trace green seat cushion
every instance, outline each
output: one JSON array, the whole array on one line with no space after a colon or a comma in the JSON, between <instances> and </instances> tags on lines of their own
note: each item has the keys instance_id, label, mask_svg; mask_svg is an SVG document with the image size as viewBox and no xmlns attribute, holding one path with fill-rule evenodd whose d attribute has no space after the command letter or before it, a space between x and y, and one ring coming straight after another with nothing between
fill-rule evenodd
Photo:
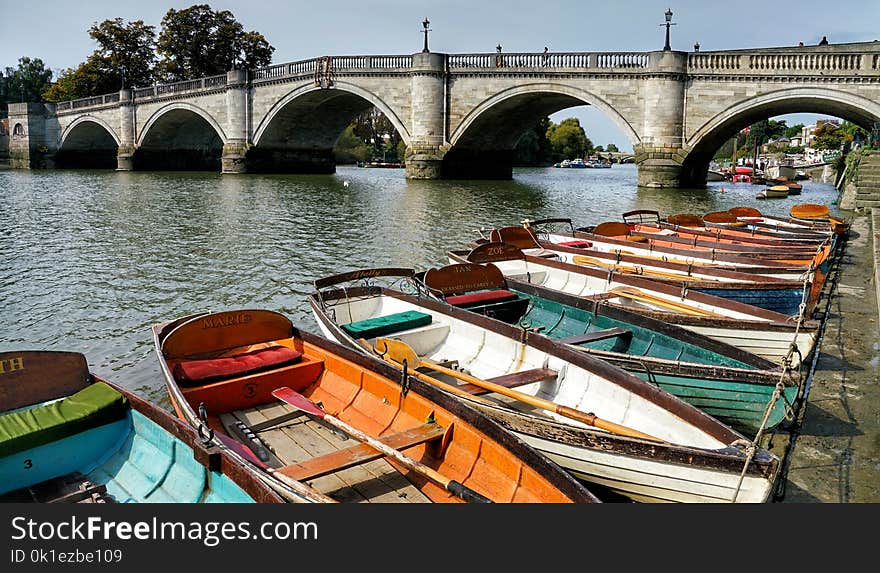
<instances>
[{"instance_id":1,"label":"green seat cushion","mask_svg":"<svg viewBox=\"0 0 880 573\"><path fill-rule=\"evenodd\" d=\"M432 320L431 315L417 311L406 311L385 316L377 317L342 325L343 329L355 338L363 338L367 339L387 335L409 329L430 324Z\"/></svg>"},{"instance_id":2,"label":"green seat cushion","mask_svg":"<svg viewBox=\"0 0 880 573\"><path fill-rule=\"evenodd\" d=\"M96 382L72 395L52 403L0 415L0 453L8 455L59 440L64 438L123 418L128 410L128 402L124 395L102 382Z\"/></svg>"}]
</instances>

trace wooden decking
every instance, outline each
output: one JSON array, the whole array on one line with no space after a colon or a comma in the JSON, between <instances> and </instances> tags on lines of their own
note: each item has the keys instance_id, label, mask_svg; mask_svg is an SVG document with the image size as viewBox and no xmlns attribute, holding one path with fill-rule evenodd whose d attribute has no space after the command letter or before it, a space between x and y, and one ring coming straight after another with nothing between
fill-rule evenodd
<instances>
[{"instance_id":1,"label":"wooden decking","mask_svg":"<svg viewBox=\"0 0 880 573\"><path fill-rule=\"evenodd\" d=\"M286 475L299 479L336 500L348 503L431 503L429 499L402 474L375 451L356 440L342 435L339 430L303 414L297 416L295 410L284 404L277 403L221 415L221 420L227 429L238 420L246 423L270 452L270 465ZM388 438L394 447L406 448L442 436L443 428L433 424L433 428L415 428L402 435L396 435Z\"/></svg>"}]
</instances>

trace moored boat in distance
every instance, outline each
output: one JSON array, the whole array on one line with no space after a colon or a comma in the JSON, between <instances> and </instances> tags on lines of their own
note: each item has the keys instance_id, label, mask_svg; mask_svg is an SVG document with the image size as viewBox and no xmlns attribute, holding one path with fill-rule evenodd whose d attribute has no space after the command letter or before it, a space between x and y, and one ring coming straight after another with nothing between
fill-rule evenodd
<instances>
[{"instance_id":1,"label":"moored boat in distance","mask_svg":"<svg viewBox=\"0 0 880 573\"><path fill-rule=\"evenodd\" d=\"M756 195L756 199L765 199L784 198L788 197L790 190L787 185L775 185L759 191Z\"/></svg>"},{"instance_id":2,"label":"moored boat in distance","mask_svg":"<svg viewBox=\"0 0 880 573\"><path fill-rule=\"evenodd\" d=\"M91 373L84 355L74 352L29 350L0 353L0 474L0 502L139 503L280 503L284 500L264 483L251 468L220 448L211 445L190 426L118 385Z\"/></svg>"},{"instance_id":3,"label":"moored boat in distance","mask_svg":"<svg viewBox=\"0 0 880 573\"><path fill-rule=\"evenodd\" d=\"M596 484L639 502L766 502L778 475L778 457L757 446L750 457L743 448L748 441L739 433L695 407L620 368L533 331L507 324L440 301L418 290L410 294L376 285L376 270L359 270L317 279L309 303L324 335L360 351L373 360L384 361L411 372L490 416L587 484ZM369 284L338 286L369 277Z\"/></svg>"},{"instance_id":4,"label":"moored boat in distance","mask_svg":"<svg viewBox=\"0 0 880 573\"><path fill-rule=\"evenodd\" d=\"M264 470L263 478L275 488L300 495L303 490L317 493L320 501L395 503L512 502L531 503L595 502L599 500L573 477L487 417L439 390L345 346L298 329L282 314L264 309L242 309L191 315L153 326L154 343L171 400L178 415L192 425L206 424L220 438Z\"/></svg>"}]
</instances>

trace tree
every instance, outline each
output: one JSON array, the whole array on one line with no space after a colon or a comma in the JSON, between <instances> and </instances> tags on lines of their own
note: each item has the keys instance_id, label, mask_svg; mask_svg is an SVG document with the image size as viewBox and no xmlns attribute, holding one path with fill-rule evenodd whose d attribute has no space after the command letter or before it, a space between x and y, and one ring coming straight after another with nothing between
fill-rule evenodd
<instances>
[{"instance_id":1,"label":"tree","mask_svg":"<svg viewBox=\"0 0 880 573\"><path fill-rule=\"evenodd\" d=\"M797 124L791 127L787 127L785 131L784 136L790 139L794 137L798 137L801 135L804 124Z\"/></svg>"},{"instance_id":2,"label":"tree","mask_svg":"<svg viewBox=\"0 0 880 573\"><path fill-rule=\"evenodd\" d=\"M389 119L376 108L372 107L356 116L352 122L353 132L356 137L371 147L371 159L380 160L384 157L386 161L392 162L397 160L399 145L402 139ZM386 144L385 137L386 133L390 137Z\"/></svg>"},{"instance_id":3,"label":"tree","mask_svg":"<svg viewBox=\"0 0 880 573\"><path fill-rule=\"evenodd\" d=\"M107 75L119 80L119 87L123 84L123 72L125 85L134 86L149 85L153 83L153 69L156 59L155 27L147 25L141 20L125 23L120 17L91 26L88 34L100 45L92 56Z\"/></svg>"},{"instance_id":4,"label":"tree","mask_svg":"<svg viewBox=\"0 0 880 573\"><path fill-rule=\"evenodd\" d=\"M118 80L113 76L107 76L107 70L97 57L91 57L76 69L68 68L62 72L56 82L50 85L43 93L44 100L51 102L59 102L105 94L119 89Z\"/></svg>"},{"instance_id":5,"label":"tree","mask_svg":"<svg viewBox=\"0 0 880 573\"><path fill-rule=\"evenodd\" d=\"M868 139L869 133L858 125L845 120L837 130L841 135L843 142L851 142L858 138L862 141L866 141Z\"/></svg>"},{"instance_id":6,"label":"tree","mask_svg":"<svg viewBox=\"0 0 880 573\"><path fill-rule=\"evenodd\" d=\"M370 158L371 152L370 148L359 138L354 133L354 124L350 124L344 131L340 137L334 150L334 155L337 163L344 164L362 162L366 161Z\"/></svg>"},{"instance_id":7,"label":"tree","mask_svg":"<svg viewBox=\"0 0 880 573\"><path fill-rule=\"evenodd\" d=\"M619 152L619 148L613 143L609 143L609 144L605 146L605 150L610 153L613 152Z\"/></svg>"},{"instance_id":8,"label":"tree","mask_svg":"<svg viewBox=\"0 0 880 573\"><path fill-rule=\"evenodd\" d=\"M600 153L605 152L605 150L604 146L600 145L594 148L594 150L596 153Z\"/></svg>"},{"instance_id":9,"label":"tree","mask_svg":"<svg viewBox=\"0 0 880 573\"><path fill-rule=\"evenodd\" d=\"M844 140L844 134L835 123L825 122L818 126L814 134L815 136L811 144L811 147L818 150L839 150Z\"/></svg>"},{"instance_id":10,"label":"tree","mask_svg":"<svg viewBox=\"0 0 880 573\"><path fill-rule=\"evenodd\" d=\"M567 118L557 125L551 123L547 131L547 136L551 145L554 161L582 157L589 155L593 150L593 146L591 141L587 137L577 118Z\"/></svg>"},{"instance_id":11,"label":"tree","mask_svg":"<svg viewBox=\"0 0 880 573\"><path fill-rule=\"evenodd\" d=\"M546 165L552 162L552 156L551 145L547 137L548 129L551 123L549 117L544 116L535 126L525 132L518 142L515 150L516 156L515 161L517 165L526 165L533 166Z\"/></svg>"},{"instance_id":12,"label":"tree","mask_svg":"<svg viewBox=\"0 0 880 573\"><path fill-rule=\"evenodd\" d=\"M254 68L269 65L274 49L261 34L253 31L245 32L229 10L214 11L206 3L179 10L169 9L163 18L156 48L161 57L156 67L156 76L164 81L175 81L222 74L236 67Z\"/></svg>"},{"instance_id":13,"label":"tree","mask_svg":"<svg viewBox=\"0 0 880 573\"><path fill-rule=\"evenodd\" d=\"M5 71L5 95L4 103L17 102L34 102L43 101L42 93L50 84L52 77L52 69L46 69L43 62L40 58L20 57L17 68L7 67Z\"/></svg>"},{"instance_id":14,"label":"tree","mask_svg":"<svg viewBox=\"0 0 880 573\"><path fill-rule=\"evenodd\" d=\"M47 101L57 102L105 94L120 90L124 86L139 86L148 85L153 82L153 66L156 60L154 27L146 25L140 20L126 23L120 17L93 25L89 30L89 35L98 43L98 47L77 69L69 68L62 73L56 82L45 91L43 95Z\"/></svg>"}]
</instances>

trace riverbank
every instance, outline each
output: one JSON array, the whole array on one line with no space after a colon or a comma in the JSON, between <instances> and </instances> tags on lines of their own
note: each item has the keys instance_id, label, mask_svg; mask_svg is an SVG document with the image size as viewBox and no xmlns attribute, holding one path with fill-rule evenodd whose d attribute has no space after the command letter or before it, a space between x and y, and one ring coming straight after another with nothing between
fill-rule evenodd
<instances>
[{"instance_id":1,"label":"riverbank","mask_svg":"<svg viewBox=\"0 0 880 573\"><path fill-rule=\"evenodd\" d=\"M837 282L830 296L830 303L820 350L810 388L799 433L793 440L786 478L783 503L880 503L880 365L880 312L878 308L880 269L880 210L874 210L873 216L858 215L852 218L850 237L832 278Z\"/></svg>"}]
</instances>

